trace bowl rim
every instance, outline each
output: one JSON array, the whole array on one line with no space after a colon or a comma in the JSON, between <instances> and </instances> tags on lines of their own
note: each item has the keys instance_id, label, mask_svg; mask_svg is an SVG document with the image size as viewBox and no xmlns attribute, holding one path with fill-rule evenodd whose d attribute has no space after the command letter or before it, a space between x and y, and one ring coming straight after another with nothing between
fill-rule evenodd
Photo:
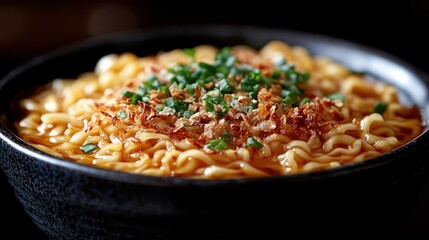
<instances>
[{"instance_id":1,"label":"bowl rim","mask_svg":"<svg viewBox=\"0 0 429 240\"><path fill-rule=\"evenodd\" d=\"M429 133L427 125L420 135L405 145L376 157L370 159L333 168L319 171L266 177L252 177L225 179L204 179L184 177L176 177L154 176L103 169L52 156L31 146L20 138L0 120L0 139L19 153L27 155L35 160L98 178L102 178L122 182L161 187L204 187L228 185L230 186L247 184L272 182L291 183L316 181L364 171L368 169L379 167L394 162L396 154L404 154L408 148L418 147L418 143L422 141L423 136L428 137ZM0 92L7 83L30 69L56 58L67 55L79 50L91 49L101 43L123 41L124 36L132 36L136 38L150 39L160 35L172 37L176 34L191 36L195 32L202 33L219 37L234 35L244 36L250 32L268 33L273 32L284 35L295 35L315 41L329 42L336 45L360 50L406 68L417 78L428 86L429 78L427 74L405 61L393 55L377 49L355 42L321 34L287 29L246 25L210 25L201 26L197 25L177 26L173 25L161 27L111 33L86 39L54 50L36 57L17 67L0 80Z\"/></svg>"}]
</instances>

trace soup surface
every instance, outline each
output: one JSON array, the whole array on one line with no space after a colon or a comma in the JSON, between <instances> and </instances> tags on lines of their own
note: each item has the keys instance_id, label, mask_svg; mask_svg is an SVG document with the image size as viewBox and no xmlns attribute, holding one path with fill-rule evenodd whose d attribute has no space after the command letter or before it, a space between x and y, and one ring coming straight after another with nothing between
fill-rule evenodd
<instances>
[{"instance_id":1,"label":"soup surface","mask_svg":"<svg viewBox=\"0 0 429 240\"><path fill-rule=\"evenodd\" d=\"M56 79L35 94L20 102L25 116L16 124L19 136L36 148L58 157L101 168L155 176L186 177L215 179L222 178L257 177L299 173L327 169L372 158L401 146L413 139L422 132L421 116L418 107L401 104L395 87L355 72L323 56L314 56L304 47L292 46L280 41L268 42L261 50L242 45L220 48L209 45L201 45L191 49L177 49L148 56L139 57L131 53L113 54L102 57L98 62L93 72L84 73L75 79Z\"/></svg>"}]
</instances>

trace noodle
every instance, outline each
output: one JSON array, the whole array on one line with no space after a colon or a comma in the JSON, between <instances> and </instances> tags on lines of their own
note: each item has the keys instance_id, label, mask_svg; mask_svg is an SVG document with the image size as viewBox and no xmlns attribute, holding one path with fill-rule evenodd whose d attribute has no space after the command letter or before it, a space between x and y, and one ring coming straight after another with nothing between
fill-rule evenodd
<instances>
[{"instance_id":1,"label":"noodle","mask_svg":"<svg viewBox=\"0 0 429 240\"><path fill-rule=\"evenodd\" d=\"M305 48L298 46L292 47L281 41L272 41L258 51L247 46L237 46L219 49L209 45L201 45L191 49L177 49L145 57L138 57L131 53L113 54L101 58L93 72L83 74L76 79L56 79L42 92L22 100L20 104L26 116L16 123L19 136L36 148L47 153L84 164L106 169L157 176L207 178L212 179L246 177L259 177L317 171L341 166L375 157L404 145L419 135L423 127L418 107L401 105L395 87L353 72L328 58L313 56Z\"/></svg>"}]
</instances>

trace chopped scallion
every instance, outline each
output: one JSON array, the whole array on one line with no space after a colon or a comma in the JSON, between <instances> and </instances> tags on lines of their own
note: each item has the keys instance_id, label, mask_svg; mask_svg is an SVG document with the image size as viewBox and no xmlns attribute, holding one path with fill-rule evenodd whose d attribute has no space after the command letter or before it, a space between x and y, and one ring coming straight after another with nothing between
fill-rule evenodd
<instances>
[{"instance_id":1,"label":"chopped scallion","mask_svg":"<svg viewBox=\"0 0 429 240\"><path fill-rule=\"evenodd\" d=\"M165 105L163 104L157 104L155 108L157 111L162 111L165 107Z\"/></svg>"},{"instance_id":2,"label":"chopped scallion","mask_svg":"<svg viewBox=\"0 0 429 240\"><path fill-rule=\"evenodd\" d=\"M141 96L138 94L134 93L132 96L131 100L131 104L136 105L137 105L139 100L142 100Z\"/></svg>"},{"instance_id":3,"label":"chopped scallion","mask_svg":"<svg viewBox=\"0 0 429 240\"><path fill-rule=\"evenodd\" d=\"M272 78L278 80L276 79L280 79L279 78L281 74L282 73L278 70L274 70L271 74L271 76Z\"/></svg>"},{"instance_id":4,"label":"chopped scallion","mask_svg":"<svg viewBox=\"0 0 429 240\"><path fill-rule=\"evenodd\" d=\"M215 89L211 91L210 91L205 95L201 98L205 103L205 110L208 112L216 112L216 113L219 117L223 117L229 111L229 107L222 94L219 89Z\"/></svg>"},{"instance_id":5,"label":"chopped scallion","mask_svg":"<svg viewBox=\"0 0 429 240\"><path fill-rule=\"evenodd\" d=\"M197 83L193 83L195 84L187 84L185 87L186 92L192 95L195 93L195 90L197 86Z\"/></svg>"},{"instance_id":6,"label":"chopped scallion","mask_svg":"<svg viewBox=\"0 0 429 240\"><path fill-rule=\"evenodd\" d=\"M289 96L286 96L283 100L284 103L293 107L294 106L297 104L296 100L293 98Z\"/></svg>"},{"instance_id":7,"label":"chopped scallion","mask_svg":"<svg viewBox=\"0 0 429 240\"><path fill-rule=\"evenodd\" d=\"M134 94L134 92L128 91L126 90L122 92L122 95L128 98L132 98Z\"/></svg>"},{"instance_id":8,"label":"chopped scallion","mask_svg":"<svg viewBox=\"0 0 429 240\"><path fill-rule=\"evenodd\" d=\"M80 148L80 149L83 153L88 154L94 151L98 148L96 144L90 143L89 143L82 145Z\"/></svg>"},{"instance_id":9,"label":"chopped scallion","mask_svg":"<svg viewBox=\"0 0 429 240\"><path fill-rule=\"evenodd\" d=\"M313 102L310 100L312 99L307 98L303 98L300 102L300 106L304 105L305 104Z\"/></svg>"},{"instance_id":10,"label":"chopped scallion","mask_svg":"<svg viewBox=\"0 0 429 240\"><path fill-rule=\"evenodd\" d=\"M165 100L164 103L166 106L175 110L175 114L178 116L182 116L184 113L188 108L188 104L184 102L179 100L175 100L174 98L170 97Z\"/></svg>"},{"instance_id":11,"label":"chopped scallion","mask_svg":"<svg viewBox=\"0 0 429 240\"><path fill-rule=\"evenodd\" d=\"M160 92L170 95L170 93L169 88L165 85L161 86L160 85L159 90Z\"/></svg>"},{"instance_id":12,"label":"chopped scallion","mask_svg":"<svg viewBox=\"0 0 429 240\"><path fill-rule=\"evenodd\" d=\"M190 110L186 110L185 112L184 110L183 117L184 117L188 119L197 112Z\"/></svg>"},{"instance_id":13,"label":"chopped scallion","mask_svg":"<svg viewBox=\"0 0 429 240\"><path fill-rule=\"evenodd\" d=\"M208 71L213 73L213 75L216 71L216 68L214 66L204 62L200 62L198 65L199 67L204 69Z\"/></svg>"},{"instance_id":14,"label":"chopped scallion","mask_svg":"<svg viewBox=\"0 0 429 240\"><path fill-rule=\"evenodd\" d=\"M234 89L234 88L229 81L230 80L224 79L223 79L218 83L219 87L219 88L222 94L231 93L233 93Z\"/></svg>"},{"instance_id":15,"label":"chopped scallion","mask_svg":"<svg viewBox=\"0 0 429 240\"><path fill-rule=\"evenodd\" d=\"M343 102L345 102L345 98L344 95L338 92L339 93L335 93L328 96L329 99L334 100L339 100Z\"/></svg>"},{"instance_id":16,"label":"chopped scallion","mask_svg":"<svg viewBox=\"0 0 429 240\"><path fill-rule=\"evenodd\" d=\"M118 116L122 119L127 118L127 112L125 110L121 110L118 112Z\"/></svg>"},{"instance_id":17,"label":"chopped scallion","mask_svg":"<svg viewBox=\"0 0 429 240\"><path fill-rule=\"evenodd\" d=\"M375 104L374 108L373 112L374 110L374 114L375 113L383 114L386 110L387 108L387 104L385 102L379 101Z\"/></svg>"},{"instance_id":18,"label":"chopped scallion","mask_svg":"<svg viewBox=\"0 0 429 240\"><path fill-rule=\"evenodd\" d=\"M233 136L233 135L225 131L221 136L221 139L225 141L225 142L229 142L230 140Z\"/></svg>"},{"instance_id":19,"label":"chopped scallion","mask_svg":"<svg viewBox=\"0 0 429 240\"><path fill-rule=\"evenodd\" d=\"M216 150L221 151L225 150L227 148L227 144L224 140L220 139L216 139L211 141L205 146L208 148L212 150Z\"/></svg>"},{"instance_id":20,"label":"chopped scallion","mask_svg":"<svg viewBox=\"0 0 429 240\"><path fill-rule=\"evenodd\" d=\"M262 144L254 138L252 137L247 139L247 143L246 145L250 147L254 147L260 149L263 147L263 144Z\"/></svg>"},{"instance_id":21,"label":"chopped scallion","mask_svg":"<svg viewBox=\"0 0 429 240\"><path fill-rule=\"evenodd\" d=\"M193 59L195 58L195 56L196 50L192 48L184 48L183 51L184 53Z\"/></svg>"},{"instance_id":22,"label":"chopped scallion","mask_svg":"<svg viewBox=\"0 0 429 240\"><path fill-rule=\"evenodd\" d=\"M366 73L362 71L354 70L350 70L349 68L350 73L358 75L365 75Z\"/></svg>"}]
</instances>

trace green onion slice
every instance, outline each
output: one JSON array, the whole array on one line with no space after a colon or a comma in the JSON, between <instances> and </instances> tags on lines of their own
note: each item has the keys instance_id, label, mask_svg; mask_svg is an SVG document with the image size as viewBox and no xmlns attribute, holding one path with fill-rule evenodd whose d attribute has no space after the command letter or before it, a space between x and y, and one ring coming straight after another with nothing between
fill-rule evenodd
<instances>
[{"instance_id":1,"label":"green onion slice","mask_svg":"<svg viewBox=\"0 0 429 240\"><path fill-rule=\"evenodd\" d=\"M375 104L373 112L376 113L382 114L386 111L387 107L387 103L380 101L379 101Z\"/></svg>"},{"instance_id":2,"label":"green onion slice","mask_svg":"<svg viewBox=\"0 0 429 240\"><path fill-rule=\"evenodd\" d=\"M252 137L247 139L247 143L246 145L250 147L254 147L260 149L263 147L263 144L262 144L254 138Z\"/></svg>"},{"instance_id":3,"label":"green onion slice","mask_svg":"<svg viewBox=\"0 0 429 240\"><path fill-rule=\"evenodd\" d=\"M211 141L205 146L208 148L212 150L216 150L221 151L225 150L227 148L227 144L224 140L220 139L216 139Z\"/></svg>"},{"instance_id":4,"label":"green onion slice","mask_svg":"<svg viewBox=\"0 0 429 240\"><path fill-rule=\"evenodd\" d=\"M94 151L98 148L96 144L90 143L89 143L82 145L80 148L80 149L83 153L88 154Z\"/></svg>"},{"instance_id":5,"label":"green onion slice","mask_svg":"<svg viewBox=\"0 0 429 240\"><path fill-rule=\"evenodd\" d=\"M118 116L122 119L127 118L127 112L123 110L122 110L118 112Z\"/></svg>"}]
</instances>

